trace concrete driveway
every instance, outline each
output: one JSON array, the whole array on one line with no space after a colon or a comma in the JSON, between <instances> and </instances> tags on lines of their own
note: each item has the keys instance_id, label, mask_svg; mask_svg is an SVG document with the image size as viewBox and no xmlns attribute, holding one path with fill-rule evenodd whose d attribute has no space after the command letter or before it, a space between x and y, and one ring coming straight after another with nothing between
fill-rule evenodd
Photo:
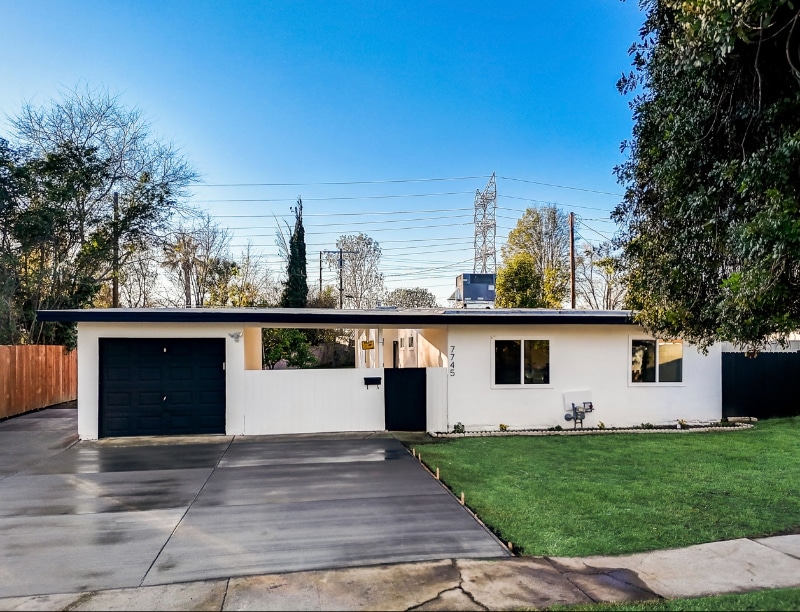
<instances>
[{"instance_id":1,"label":"concrete driveway","mask_svg":"<svg viewBox=\"0 0 800 612\"><path fill-rule=\"evenodd\" d=\"M76 443L76 410L51 409L0 422L0 597L99 590L258 574L452 558L490 558L507 556L507 550L407 453L400 443L388 436L248 437L221 437L120 440Z\"/></svg>"}]
</instances>

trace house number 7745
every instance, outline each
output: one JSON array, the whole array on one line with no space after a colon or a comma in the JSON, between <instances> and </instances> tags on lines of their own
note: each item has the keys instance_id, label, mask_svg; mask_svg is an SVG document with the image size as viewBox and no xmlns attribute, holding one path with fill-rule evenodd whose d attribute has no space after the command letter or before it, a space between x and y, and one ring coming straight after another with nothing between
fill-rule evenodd
<instances>
[{"instance_id":1,"label":"house number 7745","mask_svg":"<svg viewBox=\"0 0 800 612\"><path fill-rule=\"evenodd\" d=\"M451 345L450 347L449 360L449 376L455 376L455 364L454 360L455 354L455 347Z\"/></svg>"}]
</instances>

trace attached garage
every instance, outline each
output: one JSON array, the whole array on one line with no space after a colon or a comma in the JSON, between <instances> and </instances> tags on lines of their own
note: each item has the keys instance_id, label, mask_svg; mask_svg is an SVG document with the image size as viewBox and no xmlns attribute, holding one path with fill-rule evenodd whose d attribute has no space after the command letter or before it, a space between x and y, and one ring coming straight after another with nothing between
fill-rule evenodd
<instances>
[{"instance_id":1,"label":"attached garage","mask_svg":"<svg viewBox=\"0 0 800 612\"><path fill-rule=\"evenodd\" d=\"M225 340L220 338L99 338L99 437L207 434L224 434L226 405L225 352Z\"/></svg>"}]
</instances>

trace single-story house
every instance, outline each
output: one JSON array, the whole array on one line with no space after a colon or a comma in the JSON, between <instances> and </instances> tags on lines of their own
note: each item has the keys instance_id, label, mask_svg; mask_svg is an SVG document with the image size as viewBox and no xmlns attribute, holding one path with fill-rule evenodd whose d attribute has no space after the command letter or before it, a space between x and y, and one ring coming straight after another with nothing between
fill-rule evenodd
<instances>
[{"instance_id":1,"label":"single-story house","mask_svg":"<svg viewBox=\"0 0 800 612\"><path fill-rule=\"evenodd\" d=\"M243 309L87 309L38 312L41 321L77 321L78 330L78 417L80 438L140 435L216 434L243 435L390 430L450 431L459 422L468 430L497 430L502 423L512 429L574 426L563 418L573 403L593 402L594 412L586 414L585 427L603 422L607 427L721 418L721 352L713 346L706 355L679 339L654 339L632 322L630 311L417 309L401 310ZM356 369L262 370L261 328L340 328L356 330Z\"/></svg>"}]
</instances>

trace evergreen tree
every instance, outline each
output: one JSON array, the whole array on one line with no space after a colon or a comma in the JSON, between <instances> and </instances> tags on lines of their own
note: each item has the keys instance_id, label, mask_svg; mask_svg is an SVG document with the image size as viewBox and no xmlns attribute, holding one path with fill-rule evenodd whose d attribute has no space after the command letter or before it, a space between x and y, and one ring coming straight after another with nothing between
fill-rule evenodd
<instances>
[{"instance_id":1,"label":"evergreen tree","mask_svg":"<svg viewBox=\"0 0 800 612\"><path fill-rule=\"evenodd\" d=\"M292 209L295 214L295 226L289 241L289 248L287 270L287 278L281 299L280 306L286 308L306 308L308 294L306 257L306 249L302 216L302 199L298 196L297 206Z\"/></svg>"},{"instance_id":2,"label":"evergreen tree","mask_svg":"<svg viewBox=\"0 0 800 612\"><path fill-rule=\"evenodd\" d=\"M627 306L637 311L636 320L657 338L679 337L705 348L717 341L728 341L755 351L772 340L785 340L800 327L800 111L800 9L793 0L719 1L641 0L646 15L641 41L632 47L634 72L623 77L618 85L623 94L637 94L630 100L635 122L632 139L624 144L629 159L617 168L617 176L626 188L625 198L614 212L614 219L623 225L619 240L628 293Z\"/></svg>"}]
</instances>

